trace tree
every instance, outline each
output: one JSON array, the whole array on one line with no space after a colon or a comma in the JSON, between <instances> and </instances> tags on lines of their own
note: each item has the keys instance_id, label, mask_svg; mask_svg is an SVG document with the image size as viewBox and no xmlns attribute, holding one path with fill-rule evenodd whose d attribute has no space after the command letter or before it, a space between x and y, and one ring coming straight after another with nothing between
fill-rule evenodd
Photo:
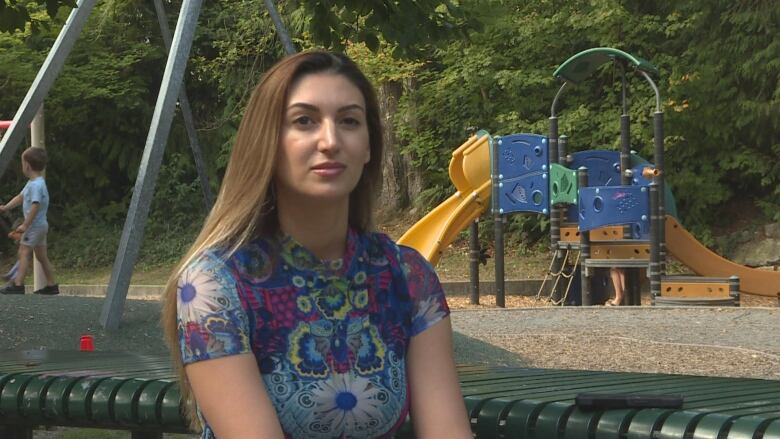
<instances>
[{"instance_id":1,"label":"tree","mask_svg":"<svg viewBox=\"0 0 780 439\"><path fill-rule=\"evenodd\" d=\"M378 203L380 214L395 215L400 211L409 208L422 189L423 178L420 171L414 166L409 154L404 154L405 144L397 135L395 119L398 112L398 106L405 89L409 89L415 72L424 66L422 62L393 57L393 49L389 44L383 43L373 52L364 43L358 44L348 44L347 53L360 65L362 70L376 86L378 99L382 115L384 142L383 165L383 184ZM406 115L412 115L410 111Z\"/></svg>"},{"instance_id":2,"label":"tree","mask_svg":"<svg viewBox=\"0 0 780 439\"><path fill-rule=\"evenodd\" d=\"M398 133L426 177L426 197L432 205L452 191L446 174L449 152L463 141L466 126L478 126L499 135L520 132L546 133L550 104L559 85L551 75L558 65L581 50L601 46L615 47L650 60L660 68L659 84L666 123L666 176L676 196L685 224L706 239L709 227L733 216L730 203L749 193L769 218L780 218L780 167L777 163L779 115L780 10L772 0L760 0L746 3L717 0L704 5L694 0L675 2L652 2L605 0L576 0L565 2L509 2L496 0L464 2L464 8L485 24L483 30L430 52L426 66L415 73L417 88L403 97L397 117ZM569 135L571 150L618 148L620 89L618 71L607 65L591 79L566 91L559 105L561 133ZM642 78L631 78L629 102L632 121L631 146L652 161L652 112L655 106L652 92ZM539 218L527 215L511 216L513 226L538 231Z\"/></svg>"},{"instance_id":3,"label":"tree","mask_svg":"<svg viewBox=\"0 0 780 439\"><path fill-rule=\"evenodd\" d=\"M290 17L297 27L311 35L311 40L322 46L339 49L344 48L346 42L363 42L370 50L377 50L382 42L389 43L395 54L422 54L430 43L434 43L455 35L463 35L479 23L456 2L433 0L295 0L291 3L299 8Z\"/></svg>"},{"instance_id":4,"label":"tree","mask_svg":"<svg viewBox=\"0 0 780 439\"><path fill-rule=\"evenodd\" d=\"M55 17L60 7L66 6L71 8L76 6L75 0L30 0L26 1L10 0L0 0L0 32L5 32L10 33L16 31L24 30L27 24L30 24L33 32L37 32L42 22L33 17L31 5L41 8L45 7L47 13L49 17Z\"/></svg>"}]
</instances>

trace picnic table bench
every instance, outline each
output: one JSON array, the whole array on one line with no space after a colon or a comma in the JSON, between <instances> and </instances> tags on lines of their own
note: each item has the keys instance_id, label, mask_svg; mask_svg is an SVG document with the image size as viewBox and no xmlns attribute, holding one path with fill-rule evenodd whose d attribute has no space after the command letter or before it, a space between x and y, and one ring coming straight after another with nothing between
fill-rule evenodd
<instances>
[{"instance_id":1,"label":"picnic table bench","mask_svg":"<svg viewBox=\"0 0 780 439\"><path fill-rule=\"evenodd\" d=\"M614 372L473 366L459 366L458 371L475 438L573 439L577 438L614 439L776 439L780 438L780 381ZM180 412L180 392L167 355L151 355L103 352L33 351L0 351L0 438L31 438L34 426L45 425L130 430L134 439L161 438L164 433L187 433L188 429ZM582 411L573 402L575 395L582 392L680 394L686 398L682 409L629 409ZM413 438L408 421L398 436L404 438Z\"/></svg>"}]
</instances>

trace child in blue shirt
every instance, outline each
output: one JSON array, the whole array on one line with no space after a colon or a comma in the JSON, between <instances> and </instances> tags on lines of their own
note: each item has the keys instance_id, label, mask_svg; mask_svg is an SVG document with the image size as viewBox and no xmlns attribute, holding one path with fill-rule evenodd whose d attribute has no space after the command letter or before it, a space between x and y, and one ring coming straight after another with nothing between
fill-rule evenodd
<instances>
[{"instance_id":1,"label":"child in blue shirt","mask_svg":"<svg viewBox=\"0 0 780 439\"><path fill-rule=\"evenodd\" d=\"M28 181L21 193L5 204L0 205L0 211L4 212L13 209L21 204L23 208L24 222L15 230L22 233L19 249L19 265L12 284L0 289L1 294L24 294L24 279L31 262L33 254L40 263L46 278L46 286L34 292L34 294L54 295L59 294L58 286L55 282L53 268L47 256L47 244L46 239L48 232L47 212L49 204L49 195L43 175L48 159L45 148L32 147L24 151L21 158L22 170Z\"/></svg>"}]
</instances>

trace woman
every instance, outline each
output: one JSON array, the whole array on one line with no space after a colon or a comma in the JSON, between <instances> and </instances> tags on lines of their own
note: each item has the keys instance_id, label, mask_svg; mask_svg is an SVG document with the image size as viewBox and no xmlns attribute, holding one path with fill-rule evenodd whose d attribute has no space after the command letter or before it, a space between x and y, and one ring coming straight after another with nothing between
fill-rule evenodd
<instances>
[{"instance_id":1,"label":"woman","mask_svg":"<svg viewBox=\"0 0 780 439\"><path fill-rule=\"evenodd\" d=\"M248 103L217 200L197 240L167 284L163 321L176 364L183 370L181 385L188 401L194 395L205 438L358 438L391 437L410 414L418 438L472 438L453 362L449 312L441 287L431 266L415 250L398 246L384 235L370 232L372 202L380 186L382 139L378 107L372 86L352 61L342 55L316 51L294 55L279 62L264 75Z\"/></svg>"}]
</instances>

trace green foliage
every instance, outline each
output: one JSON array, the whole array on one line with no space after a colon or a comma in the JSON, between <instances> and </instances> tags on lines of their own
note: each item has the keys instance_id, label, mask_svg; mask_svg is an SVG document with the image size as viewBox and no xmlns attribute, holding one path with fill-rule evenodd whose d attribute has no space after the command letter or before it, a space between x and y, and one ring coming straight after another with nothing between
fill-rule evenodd
<instances>
[{"instance_id":1,"label":"green foliage","mask_svg":"<svg viewBox=\"0 0 780 439\"><path fill-rule=\"evenodd\" d=\"M187 250L197 234L206 216L206 208L199 183L191 160L182 153L171 152L167 157L161 170L140 256L142 263L154 265L178 260Z\"/></svg>"},{"instance_id":2,"label":"green foliage","mask_svg":"<svg viewBox=\"0 0 780 439\"><path fill-rule=\"evenodd\" d=\"M378 47L373 50L369 49L367 45L363 43L354 43L348 42L345 49L345 53L357 62L361 69L372 82L376 86L391 82L400 82L408 79L414 77L418 70L424 66L423 62L403 58L399 58L393 55L394 49L390 44L383 42Z\"/></svg>"},{"instance_id":3,"label":"green foliage","mask_svg":"<svg viewBox=\"0 0 780 439\"><path fill-rule=\"evenodd\" d=\"M145 228L144 239L139 257L139 264L152 266L176 261L185 252L199 230L205 215L205 209L201 192L192 165L183 154L173 152L168 155L161 169L150 215ZM126 203L109 203L93 211L86 203L76 203L64 210L59 224L54 224L52 228L52 260L56 265L71 268L103 267L113 265L127 210ZM60 224L73 224L64 230Z\"/></svg>"},{"instance_id":4,"label":"green foliage","mask_svg":"<svg viewBox=\"0 0 780 439\"><path fill-rule=\"evenodd\" d=\"M201 138L214 179L224 171L246 103L262 73L284 55L282 48L277 42L271 21L262 0L242 1L222 0L205 3L199 22L202 23L197 34L189 64L188 92Z\"/></svg>"},{"instance_id":5,"label":"green foliage","mask_svg":"<svg viewBox=\"0 0 780 439\"><path fill-rule=\"evenodd\" d=\"M10 33L16 31L23 31L28 23L33 34L40 31L41 25L45 23L36 18L34 12L44 8L49 17L54 17L60 8L65 6L70 7L76 7L76 0L0 0L0 32Z\"/></svg>"},{"instance_id":6,"label":"green foliage","mask_svg":"<svg viewBox=\"0 0 780 439\"><path fill-rule=\"evenodd\" d=\"M670 162L672 177L681 179L676 186L684 211L700 223L722 224L733 216L723 208L728 200L749 198L754 199L768 217L775 221L780 220L780 168L776 160L780 151L780 42L780 11L772 1L739 2L715 1L702 4L685 3L680 9L680 16L689 16L691 25L684 34L685 43L677 41L679 60L669 71L670 105L675 110L669 117L670 132L681 135L679 140L671 145Z\"/></svg>"},{"instance_id":7,"label":"green foliage","mask_svg":"<svg viewBox=\"0 0 780 439\"><path fill-rule=\"evenodd\" d=\"M660 68L659 86L664 100L667 180L673 189L686 224L706 238L708 227L730 219L733 213L727 210L730 201L747 196L755 199L770 218L780 219L780 168L777 164L780 90L777 71L780 64L779 9L770 0L736 4L725 0L702 3L691 0L676 2L619 2L615 0L555 2L512 2L496 1L463 3L468 12L485 24L482 32L474 33L469 40L457 39L431 53L404 98L396 120L399 135L430 183L424 197L431 203L438 202L452 191L446 175L450 154L465 138L464 128L475 125L498 135L519 132L547 133L550 105L559 85L551 76L556 66L581 50L601 46L615 47L649 60ZM619 148L620 71L607 65L586 82L567 90L558 106L560 132L569 136L571 149L615 149ZM644 79L632 76L629 80L632 148L648 159L653 159L652 116L655 105L653 94ZM547 226L536 217L512 215L510 227L531 238Z\"/></svg>"},{"instance_id":8,"label":"green foliage","mask_svg":"<svg viewBox=\"0 0 780 439\"><path fill-rule=\"evenodd\" d=\"M453 35L463 36L466 31L476 26L477 22L456 2L429 0L402 1L364 0L294 0L293 4L299 8L293 15L293 22L300 31L311 36L312 40L326 47L342 50L346 41L361 42L373 51L379 49L381 41L385 41L394 46L394 54L419 54L429 44Z\"/></svg>"}]
</instances>

